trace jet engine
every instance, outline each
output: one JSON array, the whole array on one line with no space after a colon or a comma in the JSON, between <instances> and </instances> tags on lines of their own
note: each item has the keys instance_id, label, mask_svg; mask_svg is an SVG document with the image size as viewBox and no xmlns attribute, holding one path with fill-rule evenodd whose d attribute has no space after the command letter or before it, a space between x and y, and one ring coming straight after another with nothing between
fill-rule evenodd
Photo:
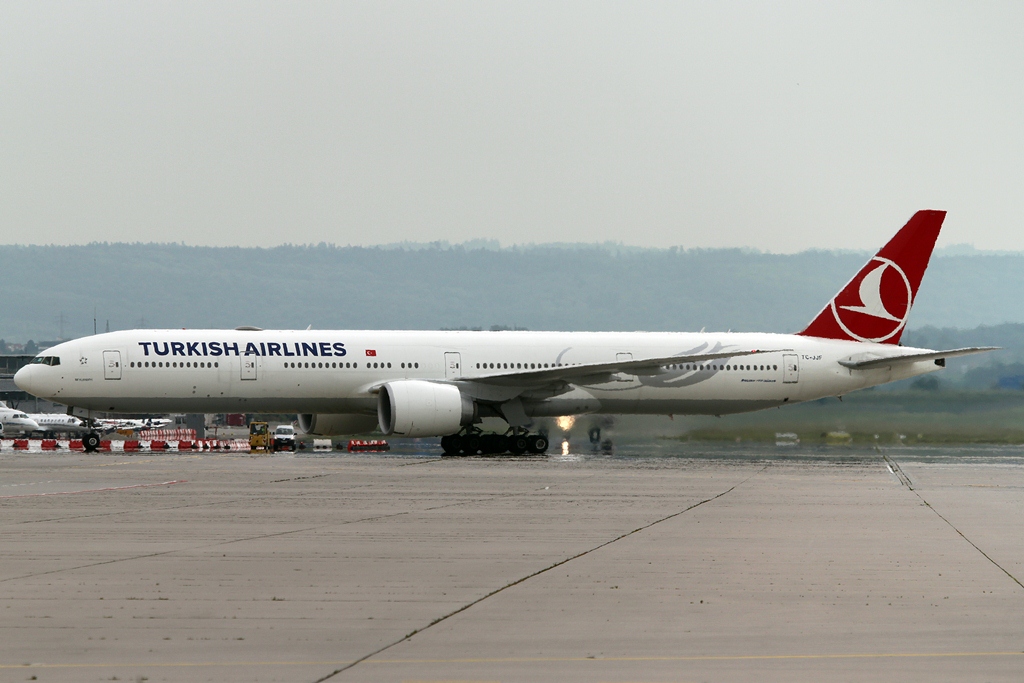
<instances>
[{"instance_id":1,"label":"jet engine","mask_svg":"<svg viewBox=\"0 0 1024 683\"><path fill-rule=\"evenodd\" d=\"M404 437L445 436L458 432L462 426L472 424L477 417L476 404L472 399L463 395L456 386L419 380L400 380L384 384L380 390L378 400L378 416L380 429L384 434Z\"/></svg>"},{"instance_id":2,"label":"jet engine","mask_svg":"<svg viewBox=\"0 0 1024 683\"><path fill-rule=\"evenodd\" d=\"M377 428L377 418L371 415L355 414L297 414L298 429L304 434L323 435L323 436L365 434L372 432Z\"/></svg>"}]
</instances>

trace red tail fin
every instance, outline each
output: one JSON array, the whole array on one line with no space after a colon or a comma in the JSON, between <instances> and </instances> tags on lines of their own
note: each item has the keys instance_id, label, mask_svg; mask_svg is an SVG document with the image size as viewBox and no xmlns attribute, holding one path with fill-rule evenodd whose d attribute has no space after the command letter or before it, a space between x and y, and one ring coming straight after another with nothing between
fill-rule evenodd
<instances>
[{"instance_id":1,"label":"red tail fin","mask_svg":"<svg viewBox=\"0 0 1024 683\"><path fill-rule=\"evenodd\" d=\"M946 213L942 211L924 210L917 212L910 220L861 270L828 304L800 335L824 338L895 344L900 340Z\"/></svg>"}]
</instances>

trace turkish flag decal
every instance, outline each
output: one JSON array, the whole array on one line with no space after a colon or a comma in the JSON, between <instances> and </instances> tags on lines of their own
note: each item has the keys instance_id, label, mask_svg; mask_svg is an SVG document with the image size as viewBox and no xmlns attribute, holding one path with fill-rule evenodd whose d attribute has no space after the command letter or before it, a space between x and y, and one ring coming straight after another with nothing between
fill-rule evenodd
<instances>
[{"instance_id":1,"label":"turkish flag decal","mask_svg":"<svg viewBox=\"0 0 1024 683\"><path fill-rule=\"evenodd\" d=\"M365 353L366 353L366 356L371 357L375 357L376 355L376 350L371 349L367 349Z\"/></svg>"}]
</instances>

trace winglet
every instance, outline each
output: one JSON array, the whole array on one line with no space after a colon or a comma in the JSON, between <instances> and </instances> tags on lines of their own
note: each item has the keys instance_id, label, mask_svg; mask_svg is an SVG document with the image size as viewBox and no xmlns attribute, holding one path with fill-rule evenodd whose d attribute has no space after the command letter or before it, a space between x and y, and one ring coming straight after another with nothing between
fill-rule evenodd
<instances>
[{"instance_id":1,"label":"winglet","mask_svg":"<svg viewBox=\"0 0 1024 683\"><path fill-rule=\"evenodd\" d=\"M898 345L946 214L945 211L921 210L864 266L824 308L800 335L823 338L894 344Z\"/></svg>"}]
</instances>

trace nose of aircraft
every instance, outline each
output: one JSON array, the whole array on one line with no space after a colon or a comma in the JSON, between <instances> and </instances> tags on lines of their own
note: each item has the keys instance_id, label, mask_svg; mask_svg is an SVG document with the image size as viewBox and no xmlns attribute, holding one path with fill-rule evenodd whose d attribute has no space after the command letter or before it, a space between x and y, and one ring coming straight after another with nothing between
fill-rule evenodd
<instances>
[{"instance_id":1,"label":"nose of aircraft","mask_svg":"<svg viewBox=\"0 0 1024 683\"><path fill-rule=\"evenodd\" d=\"M31 365L27 365L18 370L15 374L13 380L18 388L30 394L35 395L33 378L34 372L38 369Z\"/></svg>"}]
</instances>

